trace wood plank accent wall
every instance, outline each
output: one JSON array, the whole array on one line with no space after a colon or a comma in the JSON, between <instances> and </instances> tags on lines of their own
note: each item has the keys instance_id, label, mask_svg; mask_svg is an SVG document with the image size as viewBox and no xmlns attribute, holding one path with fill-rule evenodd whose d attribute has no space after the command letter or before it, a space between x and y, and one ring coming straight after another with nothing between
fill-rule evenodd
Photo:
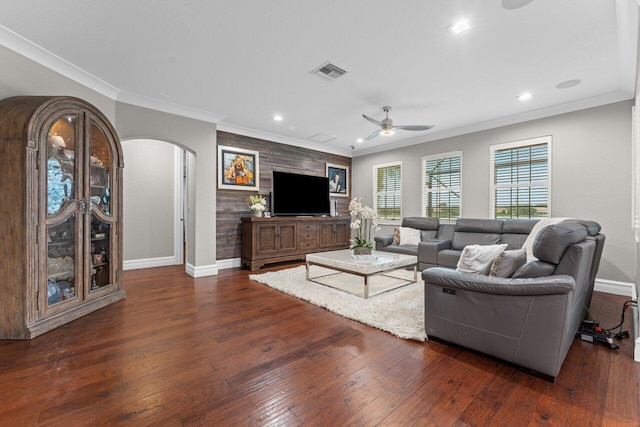
<instances>
[{"instance_id":1,"label":"wood plank accent wall","mask_svg":"<svg viewBox=\"0 0 640 427\"><path fill-rule=\"evenodd\" d=\"M272 175L273 170L321 176L325 176L326 163L348 166L351 172L351 158L308 149L230 133L217 131L217 145L254 150L259 152L260 186L259 194L263 195L267 200L267 207L270 207L270 198ZM218 260L237 258L241 257L241 217L252 215L249 205L249 196L257 193L248 191L217 189L216 202L217 217L216 230L216 256ZM351 198L343 197L331 198L337 200L338 211L343 215L348 215L348 205ZM352 176L348 177L350 186Z\"/></svg>"}]
</instances>

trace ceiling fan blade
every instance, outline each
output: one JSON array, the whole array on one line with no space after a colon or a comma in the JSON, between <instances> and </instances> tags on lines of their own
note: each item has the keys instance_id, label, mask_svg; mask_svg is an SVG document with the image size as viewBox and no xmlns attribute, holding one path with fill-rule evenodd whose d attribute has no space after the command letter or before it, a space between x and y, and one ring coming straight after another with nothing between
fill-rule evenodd
<instances>
[{"instance_id":1,"label":"ceiling fan blade","mask_svg":"<svg viewBox=\"0 0 640 427\"><path fill-rule=\"evenodd\" d=\"M378 126L382 126L382 123L365 115L366 114L362 114L363 118L364 118L370 122Z\"/></svg>"},{"instance_id":2,"label":"ceiling fan blade","mask_svg":"<svg viewBox=\"0 0 640 427\"><path fill-rule=\"evenodd\" d=\"M365 138L365 140L369 140L376 137L377 136L384 130L382 129L378 129Z\"/></svg>"},{"instance_id":3,"label":"ceiling fan blade","mask_svg":"<svg viewBox=\"0 0 640 427\"><path fill-rule=\"evenodd\" d=\"M434 127L434 125L395 125L394 128L413 131L421 131L428 130Z\"/></svg>"}]
</instances>

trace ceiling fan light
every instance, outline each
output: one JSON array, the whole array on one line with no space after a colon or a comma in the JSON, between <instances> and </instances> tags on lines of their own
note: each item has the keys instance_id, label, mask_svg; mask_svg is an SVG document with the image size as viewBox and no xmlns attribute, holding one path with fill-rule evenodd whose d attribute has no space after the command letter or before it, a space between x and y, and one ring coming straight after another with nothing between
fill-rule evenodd
<instances>
[{"instance_id":1,"label":"ceiling fan light","mask_svg":"<svg viewBox=\"0 0 640 427\"><path fill-rule=\"evenodd\" d=\"M393 130L389 129L385 129L380 132L381 135L393 135L395 132Z\"/></svg>"}]
</instances>

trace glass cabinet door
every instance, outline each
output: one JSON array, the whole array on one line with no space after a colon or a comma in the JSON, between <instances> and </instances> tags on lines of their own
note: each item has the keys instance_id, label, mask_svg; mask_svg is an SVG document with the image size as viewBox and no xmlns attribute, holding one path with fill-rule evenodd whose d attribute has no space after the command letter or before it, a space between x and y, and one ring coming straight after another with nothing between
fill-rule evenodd
<instances>
[{"instance_id":1,"label":"glass cabinet door","mask_svg":"<svg viewBox=\"0 0 640 427\"><path fill-rule=\"evenodd\" d=\"M47 307L54 306L68 300L77 300L77 278L79 272L76 261L78 255L77 246L80 241L79 235L82 225L77 215L79 207L77 194L78 190L77 186L79 170L77 162L78 152L78 115L70 114L61 117L52 124L47 134L46 157L46 217L47 263L46 268L47 274L46 301Z\"/></svg>"},{"instance_id":2,"label":"glass cabinet door","mask_svg":"<svg viewBox=\"0 0 640 427\"><path fill-rule=\"evenodd\" d=\"M93 120L90 125L89 142L89 197L90 215L88 228L90 232L89 260L90 264L89 279L89 290L90 294L112 284L113 280L112 245L113 238L111 225L114 220L111 213L111 188L112 178L111 174L112 162L111 145L109 139L100 127Z\"/></svg>"}]
</instances>

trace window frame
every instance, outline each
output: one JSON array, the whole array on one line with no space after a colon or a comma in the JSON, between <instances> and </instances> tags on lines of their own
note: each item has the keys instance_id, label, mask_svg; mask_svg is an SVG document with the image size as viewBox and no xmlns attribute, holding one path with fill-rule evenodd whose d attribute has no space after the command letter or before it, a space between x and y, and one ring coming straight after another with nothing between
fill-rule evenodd
<instances>
[{"instance_id":1,"label":"window frame","mask_svg":"<svg viewBox=\"0 0 640 427\"><path fill-rule=\"evenodd\" d=\"M552 217L552 155L553 139L551 135L538 137L492 145L489 147L490 155L490 182L489 218L496 219L495 208L496 188L504 187L495 184L495 155L496 151L526 147L546 143L547 145L547 178L546 182L547 192L547 217ZM532 187L531 182L524 184L518 184L512 186L516 187ZM536 186L540 186L542 182L536 182Z\"/></svg>"},{"instance_id":2,"label":"window frame","mask_svg":"<svg viewBox=\"0 0 640 427\"><path fill-rule=\"evenodd\" d=\"M373 176L373 209L379 217L379 224L400 224L402 219L403 206L402 194L403 186L402 182L403 178L402 165L402 161L395 161L378 164L372 166ZM400 167L400 186L398 191L393 193L398 193L400 202L400 211L399 218L396 219L392 219L381 217L378 212L378 192L377 182L378 170L380 169L398 166Z\"/></svg>"},{"instance_id":3,"label":"window frame","mask_svg":"<svg viewBox=\"0 0 640 427\"><path fill-rule=\"evenodd\" d=\"M432 160L452 158L453 157L459 157L460 167L460 181L459 187L456 187L459 197L459 203L460 201L458 218L462 218L463 211L462 207L463 201L462 194L462 176L463 154L462 150L452 151L453 152L442 153L424 156L421 159L421 216L425 217L427 207L425 202L427 189L425 185L427 176L426 177L425 163ZM439 218L440 222L449 223L455 223L456 219L452 220Z\"/></svg>"}]
</instances>

